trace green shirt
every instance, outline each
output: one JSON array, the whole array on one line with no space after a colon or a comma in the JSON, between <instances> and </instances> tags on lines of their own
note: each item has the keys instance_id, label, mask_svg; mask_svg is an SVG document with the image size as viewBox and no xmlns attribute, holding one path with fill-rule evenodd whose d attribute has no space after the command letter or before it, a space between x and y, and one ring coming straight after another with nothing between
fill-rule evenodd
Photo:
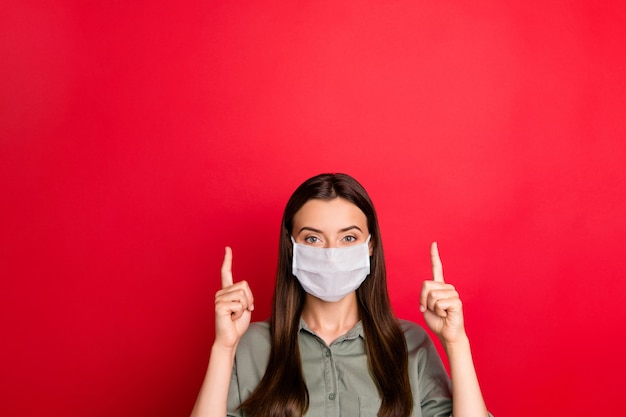
<instances>
[{"instance_id":1,"label":"green shirt","mask_svg":"<svg viewBox=\"0 0 626 417\"><path fill-rule=\"evenodd\" d=\"M344 335L335 340L329 346L300 320L299 345L305 382L308 388L310 404L305 417L339 417L376 416L381 402L377 388L369 373L365 350L363 328L360 322ZM409 376L414 402L413 417L451 416L452 406L450 380L432 341L422 327L409 321L399 321L407 341ZM264 375L270 350L269 322L258 322L251 324L238 345L229 391L228 404L228 416L246 416L237 407L252 393Z\"/></svg>"}]
</instances>

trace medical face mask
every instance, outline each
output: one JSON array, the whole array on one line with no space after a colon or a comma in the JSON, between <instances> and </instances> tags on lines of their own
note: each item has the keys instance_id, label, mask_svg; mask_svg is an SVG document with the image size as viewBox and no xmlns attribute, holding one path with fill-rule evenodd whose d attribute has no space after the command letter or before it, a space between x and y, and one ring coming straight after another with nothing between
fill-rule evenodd
<instances>
[{"instance_id":1,"label":"medical face mask","mask_svg":"<svg viewBox=\"0 0 626 417\"><path fill-rule=\"evenodd\" d=\"M370 272L370 264L369 247L370 235L364 243L338 248L320 248L296 243L292 236L293 253L292 271L306 292L327 302L337 302L351 292L356 290L366 278Z\"/></svg>"}]
</instances>

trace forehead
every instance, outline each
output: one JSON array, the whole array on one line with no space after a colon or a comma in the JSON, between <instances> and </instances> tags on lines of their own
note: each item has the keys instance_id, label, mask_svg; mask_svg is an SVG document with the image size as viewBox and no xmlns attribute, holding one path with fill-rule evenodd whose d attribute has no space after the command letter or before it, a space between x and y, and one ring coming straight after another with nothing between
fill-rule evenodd
<instances>
[{"instance_id":1,"label":"forehead","mask_svg":"<svg viewBox=\"0 0 626 417\"><path fill-rule=\"evenodd\" d=\"M294 232L303 227L312 227L324 231L335 231L346 227L355 225L365 231L367 227L367 219L364 213L354 204L342 198L336 198L331 200L327 200L313 199L304 204L296 213L293 220Z\"/></svg>"}]
</instances>

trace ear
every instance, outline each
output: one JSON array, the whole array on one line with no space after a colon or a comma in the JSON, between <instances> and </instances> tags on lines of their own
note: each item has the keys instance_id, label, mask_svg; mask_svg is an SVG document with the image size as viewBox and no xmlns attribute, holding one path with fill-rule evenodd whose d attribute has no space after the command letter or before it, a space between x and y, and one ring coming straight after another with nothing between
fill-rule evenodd
<instances>
[{"instance_id":1,"label":"ear","mask_svg":"<svg viewBox=\"0 0 626 417\"><path fill-rule=\"evenodd\" d=\"M372 256L373 254L374 245L374 241L373 238L371 238L368 245L369 249L369 256Z\"/></svg>"}]
</instances>

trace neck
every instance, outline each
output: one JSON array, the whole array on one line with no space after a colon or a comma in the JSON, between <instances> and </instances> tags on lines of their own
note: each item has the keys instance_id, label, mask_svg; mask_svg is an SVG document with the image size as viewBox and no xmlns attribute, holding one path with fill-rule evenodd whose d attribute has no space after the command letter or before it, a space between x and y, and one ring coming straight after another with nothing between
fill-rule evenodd
<instances>
[{"instance_id":1,"label":"neck","mask_svg":"<svg viewBox=\"0 0 626 417\"><path fill-rule=\"evenodd\" d=\"M352 292L338 302L326 302L308 294L306 296L302 313L302 317L308 327L320 337L329 345L340 336L344 334L356 325L359 320L359 314L356 293Z\"/></svg>"}]
</instances>

